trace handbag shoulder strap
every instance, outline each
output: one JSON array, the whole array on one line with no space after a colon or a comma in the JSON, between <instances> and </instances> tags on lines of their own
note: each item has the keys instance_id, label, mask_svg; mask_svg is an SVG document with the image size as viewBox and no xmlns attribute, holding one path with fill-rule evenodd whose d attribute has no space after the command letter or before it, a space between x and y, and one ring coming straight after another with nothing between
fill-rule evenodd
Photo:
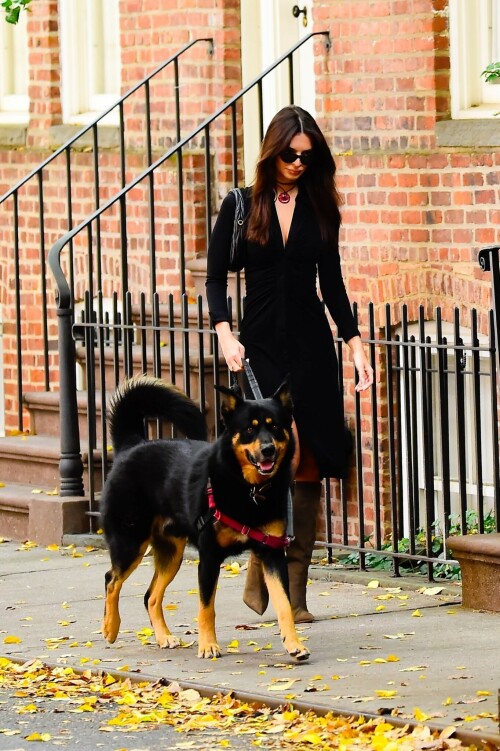
<instances>
[{"instance_id":1,"label":"handbag shoulder strap","mask_svg":"<svg viewBox=\"0 0 500 751\"><path fill-rule=\"evenodd\" d=\"M235 223L242 225L245 219L245 206L244 197L242 189L238 188L233 188L229 191L235 196L236 205L235 206Z\"/></svg>"}]
</instances>

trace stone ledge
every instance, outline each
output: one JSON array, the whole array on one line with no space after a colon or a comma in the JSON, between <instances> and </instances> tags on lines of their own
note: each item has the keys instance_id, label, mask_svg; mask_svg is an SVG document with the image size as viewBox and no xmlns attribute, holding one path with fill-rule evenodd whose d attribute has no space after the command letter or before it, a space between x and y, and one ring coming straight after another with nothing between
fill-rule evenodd
<instances>
[{"instance_id":1,"label":"stone ledge","mask_svg":"<svg viewBox=\"0 0 500 751\"><path fill-rule=\"evenodd\" d=\"M87 126L82 125L63 125L52 126L49 130L49 144L52 149L56 149L64 145ZM119 127L113 126L100 125L98 128L98 144L100 149L115 149L119 147L120 143L120 134ZM87 150L93 148L93 132L91 128L72 144L72 149L77 150Z\"/></svg>"},{"instance_id":2,"label":"stone ledge","mask_svg":"<svg viewBox=\"0 0 500 751\"><path fill-rule=\"evenodd\" d=\"M4 124L0 123L0 147L7 148L22 147L26 146L27 126L22 125Z\"/></svg>"},{"instance_id":3,"label":"stone ledge","mask_svg":"<svg viewBox=\"0 0 500 751\"><path fill-rule=\"evenodd\" d=\"M499 118L479 119L469 119L447 120L439 121L435 124L436 144L439 147L475 148L488 147L500 147L500 116Z\"/></svg>"},{"instance_id":4,"label":"stone ledge","mask_svg":"<svg viewBox=\"0 0 500 751\"><path fill-rule=\"evenodd\" d=\"M451 537L446 540L446 545L451 551L460 565L462 574L462 605L467 608L496 612L500 612L500 533L456 536Z\"/></svg>"}]
</instances>

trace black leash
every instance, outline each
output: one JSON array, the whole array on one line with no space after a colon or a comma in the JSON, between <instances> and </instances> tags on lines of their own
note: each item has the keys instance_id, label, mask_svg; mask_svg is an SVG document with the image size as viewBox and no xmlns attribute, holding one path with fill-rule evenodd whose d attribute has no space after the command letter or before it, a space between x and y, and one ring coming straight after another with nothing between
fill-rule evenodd
<instances>
[{"instance_id":1,"label":"black leash","mask_svg":"<svg viewBox=\"0 0 500 751\"><path fill-rule=\"evenodd\" d=\"M254 398L262 400L263 396L248 359L243 360L244 371ZM291 490L288 491L287 514L287 518L286 535L290 540L294 540L293 515L293 504ZM237 387L241 394L241 390L238 384L236 374L231 372L231 388Z\"/></svg>"}]
</instances>

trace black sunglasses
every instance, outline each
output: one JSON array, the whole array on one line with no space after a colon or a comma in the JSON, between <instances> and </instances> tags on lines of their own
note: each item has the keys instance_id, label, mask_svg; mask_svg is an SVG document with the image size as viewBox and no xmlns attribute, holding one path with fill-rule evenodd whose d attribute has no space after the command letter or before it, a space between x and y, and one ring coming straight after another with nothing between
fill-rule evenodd
<instances>
[{"instance_id":1,"label":"black sunglasses","mask_svg":"<svg viewBox=\"0 0 500 751\"><path fill-rule=\"evenodd\" d=\"M282 152L279 155L283 162L290 164L294 162L299 159L302 165L306 166L310 164L312 160L313 156L312 150L305 151L299 154L295 152L292 148L288 147Z\"/></svg>"}]
</instances>

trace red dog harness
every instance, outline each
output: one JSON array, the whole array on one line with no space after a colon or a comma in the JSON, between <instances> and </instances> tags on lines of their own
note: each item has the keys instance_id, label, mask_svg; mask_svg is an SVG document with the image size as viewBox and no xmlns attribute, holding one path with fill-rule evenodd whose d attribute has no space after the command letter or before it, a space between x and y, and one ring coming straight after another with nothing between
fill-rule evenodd
<instances>
[{"instance_id":1,"label":"red dog harness","mask_svg":"<svg viewBox=\"0 0 500 751\"><path fill-rule=\"evenodd\" d=\"M287 547L291 541L290 537L285 535L279 537L265 533L260 530L250 528L249 526L243 525L227 516L217 509L214 498L213 490L210 483L207 485L207 492L209 508L212 518L224 524L240 534L250 538L269 547L277 549Z\"/></svg>"}]
</instances>

